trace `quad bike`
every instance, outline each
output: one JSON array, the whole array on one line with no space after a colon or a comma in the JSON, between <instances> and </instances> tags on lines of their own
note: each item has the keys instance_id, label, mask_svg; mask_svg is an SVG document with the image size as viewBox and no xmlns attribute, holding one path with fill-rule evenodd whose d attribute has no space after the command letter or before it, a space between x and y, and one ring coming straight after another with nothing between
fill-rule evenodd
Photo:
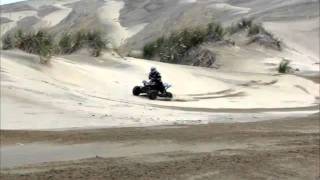
<instances>
[{"instance_id":1,"label":"quad bike","mask_svg":"<svg viewBox=\"0 0 320 180\"><path fill-rule=\"evenodd\" d=\"M171 85L164 83L164 91L161 93L154 82L151 82L143 81L143 86L135 86L132 91L134 96L138 96L141 94L146 94L147 96L150 100L154 100L158 97L162 97L172 99L173 96L172 93L168 92L167 89L168 89L172 86Z\"/></svg>"}]
</instances>

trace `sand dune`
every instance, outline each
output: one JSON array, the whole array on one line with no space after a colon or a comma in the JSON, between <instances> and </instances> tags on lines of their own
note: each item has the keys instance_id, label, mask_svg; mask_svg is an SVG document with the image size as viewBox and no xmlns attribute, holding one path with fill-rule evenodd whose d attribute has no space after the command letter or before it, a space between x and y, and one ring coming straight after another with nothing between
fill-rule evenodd
<instances>
[{"instance_id":1,"label":"sand dune","mask_svg":"<svg viewBox=\"0 0 320 180\"><path fill-rule=\"evenodd\" d=\"M12 21L7 23L1 24L1 31L0 36L2 37L4 34L12 29L17 26L17 22L21 20L26 17L31 16L33 16L37 17L37 12L35 11L18 11L20 12L15 12L1 13L1 17L7 18Z\"/></svg>"},{"instance_id":2,"label":"sand dune","mask_svg":"<svg viewBox=\"0 0 320 180\"><path fill-rule=\"evenodd\" d=\"M131 58L122 59L107 53L101 59L89 58L82 55L75 55L62 58L60 57L54 58L49 66L40 65L36 56L14 51L2 53L1 58L1 86L2 96L1 102L7 105L2 107L1 127L5 129L37 129L83 127L141 126L180 123L202 123L220 121L257 121L278 116L276 108L297 108L295 116L304 115L317 111L317 108L298 109L304 107L314 106L319 93L319 86L311 81L292 75L273 76L265 74L243 73L227 73L204 68L168 64ZM144 97L134 97L131 93L133 86L139 85L142 80L146 79L148 70L152 66L156 66L163 75L163 80L173 85L171 90L175 96L174 101L151 101ZM292 115L292 110L283 110L282 115ZM250 111L259 108L266 109L261 111ZM268 108L274 108L268 112ZM220 109L218 115L216 109Z\"/></svg>"},{"instance_id":3,"label":"sand dune","mask_svg":"<svg viewBox=\"0 0 320 180\"><path fill-rule=\"evenodd\" d=\"M7 129L33 129L111 126L140 126L164 124L246 121L256 121L283 115L305 115L315 110L319 100L319 86L312 81L293 75L276 75L276 69L280 61L284 58L290 59L293 67L298 69L302 75L319 73L318 38L319 27L317 23L319 19L318 10L312 11L319 3L303 0L286 2L275 0L267 4L263 1L208 1L188 1L174 0L170 1L110 0L104 1L100 0L90 1L82 0L60 1L53 0L47 1L32 0L25 2L27 8L11 6L12 12L8 10L0 16L13 21L1 24L2 36L17 25L25 17L37 18L39 22L29 26L34 28L47 27L56 34L83 29L103 29L115 47L120 47L122 51L140 50L143 45L153 39L177 29L199 25L205 25L214 18L225 26L244 17L254 17L285 44L283 51L279 52L256 45L247 45L245 41L232 47L209 44L203 46L216 53L219 70L162 63L127 57L121 58L106 51L104 56L98 59L79 54L63 57L54 57L50 66L40 66L36 57L17 51L5 51L1 53L1 78L2 102L6 104L3 108L1 127ZM163 75L163 80L173 85L171 89L175 96L172 101L150 101L144 97L134 97L131 93L133 86L140 85L142 80L146 79L150 66L156 66ZM43 6L53 6L55 10L45 13ZM240 34L240 36L231 38L242 38L246 36Z\"/></svg>"},{"instance_id":4,"label":"sand dune","mask_svg":"<svg viewBox=\"0 0 320 180\"><path fill-rule=\"evenodd\" d=\"M98 15L101 22L106 25L106 27L108 30L108 37L112 42L115 47L118 47L126 42L126 40L134 35L144 28L147 24L147 23L138 24L132 27L123 27L120 23L120 11L124 6L124 2L120 1L118 1L111 0L105 2L104 6L99 9L98 10Z\"/></svg>"},{"instance_id":5,"label":"sand dune","mask_svg":"<svg viewBox=\"0 0 320 180\"><path fill-rule=\"evenodd\" d=\"M264 24L269 29L284 42L290 47L297 51L299 51L305 55L311 57L315 62L320 60L319 59L319 17L313 18L306 20L282 22L268 22Z\"/></svg>"},{"instance_id":6,"label":"sand dune","mask_svg":"<svg viewBox=\"0 0 320 180\"><path fill-rule=\"evenodd\" d=\"M52 27L60 23L63 19L67 17L72 10L71 8L67 8L64 6L59 4L55 4L54 7L58 8L59 10L53 12L45 16L41 19L41 22L36 25L35 25L37 29Z\"/></svg>"},{"instance_id":7,"label":"sand dune","mask_svg":"<svg viewBox=\"0 0 320 180\"><path fill-rule=\"evenodd\" d=\"M28 54L17 49L1 51L0 56L1 60L0 175L2 179L126 179L219 179L317 179L319 174L319 109L320 105L319 66L319 0L313 0L140 0L30 0L13 4L1 6L1 38L21 28L27 32L44 28L56 38L66 32L100 30L112 44L97 58L89 56L86 47L69 55L54 55L48 64L41 64L37 55ZM200 65L209 65L206 60L210 58L210 68L165 63L126 56L142 57L142 48L146 43L181 29L204 26L213 21L221 22L224 27L245 18L253 18L282 43L272 40L273 44L253 43L246 29L225 37L228 41L208 41L191 50ZM163 82L173 85L169 90L174 96L171 100L160 98L151 101L145 96L132 96L132 88L147 79L150 67L156 67L161 73ZM289 59L292 72L279 74L277 69L282 59Z\"/></svg>"},{"instance_id":8,"label":"sand dune","mask_svg":"<svg viewBox=\"0 0 320 180\"><path fill-rule=\"evenodd\" d=\"M9 14L14 22L8 23L1 25L2 30L1 36L11 29L17 26L17 22L23 18L28 16L39 18L40 22L33 27L36 28L51 27L58 35L62 31L69 31L75 26L79 29L103 29L116 47L122 45L127 52L132 49L136 50L140 50L145 43L162 35L167 34L174 30L185 27L190 27L198 25L206 25L212 18L226 25L235 22L244 17L253 17L258 21L265 22L265 26L278 37L284 41L290 48L293 48L300 53L308 52L319 62L318 51L318 43L319 39L307 37L306 34L312 34L314 37L319 31L319 25L316 25L319 14L319 2L306 0L290 1L273 0L266 4L263 0L255 1L249 0L245 1L235 0L226 2L224 1L211 1L207 0L197 1L184 1L178 0L166 1L162 0L156 1L121 0L117 1L113 0L109 0L105 1L101 0L90 1L84 0L65 0L61 1L55 0L46 1L30 0L14 6L3 6L3 8L9 8L0 17L9 18ZM36 13L44 6L54 6L60 9L49 14L43 17L38 17ZM72 19L78 22L82 22L83 26L67 21L63 24L59 24L61 21L69 19L68 14L75 8L77 12ZM89 7L90 2L103 5ZM28 11L17 11L20 9L33 9ZM297 26L306 28L304 30L295 28ZM304 33L305 30L312 30L314 32ZM86 11L82 9L90 9L90 11ZM271 23L275 23L273 27ZM289 26L293 28L285 28Z\"/></svg>"}]
</instances>

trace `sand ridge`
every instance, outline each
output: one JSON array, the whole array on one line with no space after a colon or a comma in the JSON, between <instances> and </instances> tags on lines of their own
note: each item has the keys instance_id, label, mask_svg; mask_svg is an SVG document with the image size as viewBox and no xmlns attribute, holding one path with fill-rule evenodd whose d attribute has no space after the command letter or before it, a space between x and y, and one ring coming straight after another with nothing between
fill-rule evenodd
<instances>
[{"instance_id":1,"label":"sand ridge","mask_svg":"<svg viewBox=\"0 0 320 180\"><path fill-rule=\"evenodd\" d=\"M1 85L2 95L1 102L7 105L2 107L1 127L5 129L48 129L82 127L88 127L144 126L181 123L182 124L195 123L249 121L258 121L278 117L273 112L282 111L282 115L305 116L318 111L316 100L318 98L319 86L312 81L293 75L274 76L273 74L233 73L213 70L208 68L194 67L179 65L175 65L126 57L125 59L107 53L101 58L92 58L81 55L74 55L63 57L54 57L48 66L39 65L37 56L29 55L19 51L7 51L2 53L1 74ZM147 74L151 66L156 66L163 75L163 81L174 85L170 90L174 95L174 99L170 101L159 100L151 101L145 97L136 97L132 95L132 88L147 78ZM69 121L63 121L66 117ZM43 119L40 123L37 119ZM298 112L293 115L292 111ZM124 109L128 113L123 113Z\"/></svg>"}]
</instances>

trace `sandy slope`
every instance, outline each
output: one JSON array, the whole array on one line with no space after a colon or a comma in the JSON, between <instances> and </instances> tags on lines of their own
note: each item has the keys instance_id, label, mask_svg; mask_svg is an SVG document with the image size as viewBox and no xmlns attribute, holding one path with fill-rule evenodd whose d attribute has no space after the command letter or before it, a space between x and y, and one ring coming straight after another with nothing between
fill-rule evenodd
<instances>
[{"instance_id":1,"label":"sandy slope","mask_svg":"<svg viewBox=\"0 0 320 180\"><path fill-rule=\"evenodd\" d=\"M110 0L105 2L104 6L98 9L98 16L101 22L106 25L106 28L108 32L108 37L112 42L115 47L119 47L120 45L124 44L126 40L137 33L141 30L147 25L146 23L138 24L137 24L132 27L123 27L120 23L120 18L119 20L120 15L120 11L124 6L124 2L120 1L119 1Z\"/></svg>"},{"instance_id":2,"label":"sandy slope","mask_svg":"<svg viewBox=\"0 0 320 180\"><path fill-rule=\"evenodd\" d=\"M1 129L35 129L108 126L140 126L162 124L185 123L225 122L242 121L256 121L279 116L293 115L291 111L297 111L294 116L302 115L317 111L317 107L308 107L316 105L319 90L319 86L313 82L293 75L275 75L247 73L229 73L203 68L168 64L131 58L122 59L109 53L105 54L103 58L97 59L79 55L53 58L52 63L48 66L38 65L38 57L15 51L3 51L1 57L1 87L2 95L1 102L7 106L1 106ZM146 98L132 96L131 89L147 77L147 72L151 66L156 66L163 75L163 80L173 85L171 90L175 96L172 101L151 101ZM272 113L277 111L282 111L282 113Z\"/></svg>"},{"instance_id":3,"label":"sandy slope","mask_svg":"<svg viewBox=\"0 0 320 180\"><path fill-rule=\"evenodd\" d=\"M35 11L18 11L20 12L15 12L1 13L1 17L4 17L9 19L13 22L9 22L7 23L1 24L1 38L6 32L10 31L13 28L17 26L17 22L22 19L29 16L33 16L37 17L37 12Z\"/></svg>"},{"instance_id":4,"label":"sandy slope","mask_svg":"<svg viewBox=\"0 0 320 180\"><path fill-rule=\"evenodd\" d=\"M54 4L53 7L55 7L59 9L59 10L53 12L43 17L39 23L33 26L37 29L46 28L52 27L60 23L63 19L67 17L72 10L71 8L68 8L64 6L61 4Z\"/></svg>"},{"instance_id":5,"label":"sandy slope","mask_svg":"<svg viewBox=\"0 0 320 180\"><path fill-rule=\"evenodd\" d=\"M303 61L309 61L309 67L319 62L319 53L320 55L319 46L320 41L319 36L319 17L306 20L274 22L266 22L265 24L266 28L273 32L274 34L289 46L292 50L297 52L296 54L301 55L293 59L300 59L300 67ZM314 66L308 69L315 71L319 70L319 66Z\"/></svg>"},{"instance_id":6,"label":"sandy slope","mask_svg":"<svg viewBox=\"0 0 320 180\"><path fill-rule=\"evenodd\" d=\"M9 129L26 129L114 126L139 126L161 124L227 121L256 121L276 116L273 111L281 111L284 116L286 111L295 111L301 115L307 111L314 110L319 100L319 86L313 82L293 75L275 75L275 69L283 57L292 60L292 64L303 74L307 72L318 73L319 61L315 34L319 31L317 12L310 11L319 3L302 0L285 3L275 0L268 4L263 1L240 1L236 0L228 2L220 1L145 1L131 0L117 1L113 0L103 1L99 0L93 1L45 1L33 0L26 3L34 9L27 11L18 11L14 9L1 15L14 21L0 25L2 30L9 30L25 16L40 18L39 23L31 27L51 26L54 32L61 33L67 30L78 30L84 28L104 28L116 47L123 45L128 50L140 47L149 40L172 30L195 25L207 24L214 16L217 20L227 24L239 19L243 16L254 16L284 42L286 46L282 53L255 46L238 45L233 47L208 46L217 53L220 70L175 65L130 58L122 59L108 52L100 59L90 58L81 54L65 57L54 57L50 66L40 66L36 57L19 52L3 52L1 56L2 95L1 101L7 105L1 108L5 112L0 115L6 121L1 121L2 128ZM151 66L155 66L161 71L164 81L174 85L170 90L176 95L173 101L153 101L131 96L131 88L147 78L147 72ZM53 6L59 9L49 13L42 17L38 17L37 12L42 6ZM286 11L289 7L293 11ZM289 26L293 28L282 28ZM63 120L67 117L68 121Z\"/></svg>"}]
</instances>

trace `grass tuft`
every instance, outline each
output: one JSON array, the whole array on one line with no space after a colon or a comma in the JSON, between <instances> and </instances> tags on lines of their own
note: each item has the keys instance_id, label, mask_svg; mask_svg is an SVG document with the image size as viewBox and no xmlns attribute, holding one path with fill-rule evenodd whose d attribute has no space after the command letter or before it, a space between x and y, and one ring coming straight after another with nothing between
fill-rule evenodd
<instances>
[{"instance_id":1,"label":"grass tuft","mask_svg":"<svg viewBox=\"0 0 320 180\"><path fill-rule=\"evenodd\" d=\"M290 61L286 59L283 59L280 63L278 67L278 72L281 73L286 73L291 72L289 71L293 68L290 67Z\"/></svg>"}]
</instances>

